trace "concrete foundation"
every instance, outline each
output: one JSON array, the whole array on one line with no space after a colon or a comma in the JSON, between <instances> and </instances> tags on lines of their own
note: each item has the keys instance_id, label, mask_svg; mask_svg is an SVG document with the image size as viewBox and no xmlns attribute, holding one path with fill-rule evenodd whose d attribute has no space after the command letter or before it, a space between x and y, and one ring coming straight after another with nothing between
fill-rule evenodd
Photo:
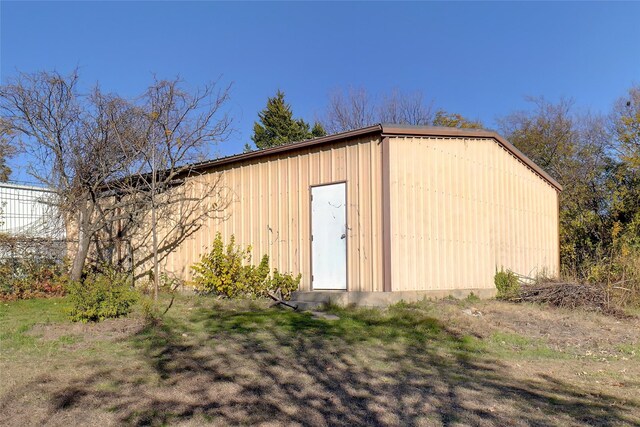
<instances>
[{"instance_id":1,"label":"concrete foundation","mask_svg":"<svg viewBox=\"0 0 640 427\"><path fill-rule=\"evenodd\" d=\"M291 299L293 303L299 302L305 305L316 305L329 302L343 306L350 305L374 307L382 307L402 301L409 302L414 302L426 299L440 299L450 297L461 299L467 297L472 293L480 298L490 298L494 297L496 293L496 289L462 289L458 290L440 290L418 291L378 292L358 292L336 291L326 291L294 292Z\"/></svg>"}]
</instances>

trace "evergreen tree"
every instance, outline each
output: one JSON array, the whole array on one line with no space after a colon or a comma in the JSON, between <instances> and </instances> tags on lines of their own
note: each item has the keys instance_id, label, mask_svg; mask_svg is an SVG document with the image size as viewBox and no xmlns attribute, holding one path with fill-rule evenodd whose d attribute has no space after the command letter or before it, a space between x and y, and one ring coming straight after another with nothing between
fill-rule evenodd
<instances>
[{"instance_id":1,"label":"evergreen tree","mask_svg":"<svg viewBox=\"0 0 640 427\"><path fill-rule=\"evenodd\" d=\"M321 123L316 121L311 131L312 137L316 138L319 137L326 136L327 134L326 130L324 128Z\"/></svg>"},{"instance_id":2,"label":"evergreen tree","mask_svg":"<svg viewBox=\"0 0 640 427\"><path fill-rule=\"evenodd\" d=\"M259 113L259 122L254 122L254 133L252 140L258 149L263 149L276 146L326 135L324 128L317 121L311 131L308 123L301 119L294 119L291 107L285 101L283 92L279 90L275 96L268 99L266 108Z\"/></svg>"}]
</instances>

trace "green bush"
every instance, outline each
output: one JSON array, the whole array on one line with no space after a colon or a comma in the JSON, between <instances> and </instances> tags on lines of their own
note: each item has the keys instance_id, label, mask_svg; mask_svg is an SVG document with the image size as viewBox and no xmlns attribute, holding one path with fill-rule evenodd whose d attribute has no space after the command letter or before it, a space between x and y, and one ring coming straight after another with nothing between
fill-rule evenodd
<instances>
[{"instance_id":1,"label":"green bush","mask_svg":"<svg viewBox=\"0 0 640 427\"><path fill-rule=\"evenodd\" d=\"M69 314L73 321L99 321L109 318L114 318L126 315L130 313L138 299L138 294L132 287L131 279L122 273L112 272L90 274L81 282L69 282L67 290L72 307Z\"/></svg>"},{"instance_id":2,"label":"green bush","mask_svg":"<svg viewBox=\"0 0 640 427\"><path fill-rule=\"evenodd\" d=\"M196 288L202 293L214 293L231 298L239 297L251 294L253 290L262 289L269 272L268 265L269 258L265 255L258 267L249 264L251 260L251 247L243 249L236 246L234 236L232 236L228 245L224 245L221 234L217 232L212 249L208 254L203 255L200 262L192 266Z\"/></svg>"},{"instance_id":3,"label":"green bush","mask_svg":"<svg viewBox=\"0 0 640 427\"><path fill-rule=\"evenodd\" d=\"M160 317L160 311L157 302L150 297L143 294L139 300L141 313L147 322L153 322L157 321Z\"/></svg>"},{"instance_id":4,"label":"green bush","mask_svg":"<svg viewBox=\"0 0 640 427\"><path fill-rule=\"evenodd\" d=\"M497 289L497 298L506 300L516 298L520 293L520 284L517 275L513 271L509 270L505 271L501 269L500 271L497 271L494 277L494 282Z\"/></svg>"},{"instance_id":5,"label":"green bush","mask_svg":"<svg viewBox=\"0 0 640 427\"><path fill-rule=\"evenodd\" d=\"M287 300L291 298L291 293L297 290L299 286L301 279L301 274L298 274L295 278L292 274L286 273L281 273L276 269L274 269L273 274L267 281L267 289L272 292L280 291L283 299Z\"/></svg>"},{"instance_id":6,"label":"green bush","mask_svg":"<svg viewBox=\"0 0 640 427\"><path fill-rule=\"evenodd\" d=\"M204 293L211 293L230 298L251 297L265 297L279 289L282 293L283 297L288 298L292 291L296 290L299 284L301 276L294 277L289 274L283 274L275 270L270 276L269 257L265 254L257 266L251 264L251 245L244 250L235 244L235 237L232 235L228 244L224 245L221 234L217 233L210 252L202 256L201 261L191 267L194 274L193 280L198 291Z\"/></svg>"}]
</instances>

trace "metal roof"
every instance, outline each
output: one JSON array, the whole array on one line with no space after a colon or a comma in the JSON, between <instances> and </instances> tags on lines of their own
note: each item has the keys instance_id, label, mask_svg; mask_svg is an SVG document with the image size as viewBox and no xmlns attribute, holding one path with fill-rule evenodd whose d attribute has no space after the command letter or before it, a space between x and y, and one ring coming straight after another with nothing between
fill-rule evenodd
<instances>
[{"instance_id":1,"label":"metal roof","mask_svg":"<svg viewBox=\"0 0 640 427\"><path fill-rule=\"evenodd\" d=\"M208 169L243 161L296 150L339 142L370 134L379 134L383 137L403 136L405 137L420 136L459 138L488 138L493 139L526 165L533 171L558 190L562 190L562 186L553 178L512 144L496 132L482 129L462 129L446 127L399 125L394 124L378 124L371 126L312 139L225 157L193 164L189 169L192 171Z\"/></svg>"}]
</instances>

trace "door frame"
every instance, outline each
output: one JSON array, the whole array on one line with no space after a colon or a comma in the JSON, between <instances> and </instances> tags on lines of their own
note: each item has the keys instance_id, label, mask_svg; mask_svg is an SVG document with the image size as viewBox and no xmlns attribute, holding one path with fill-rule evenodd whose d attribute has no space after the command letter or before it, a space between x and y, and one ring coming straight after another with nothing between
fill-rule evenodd
<instances>
[{"instance_id":1,"label":"door frame","mask_svg":"<svg viewBox=\"0 0 640 427\"><path fill-rule=\"evenodd\" d=\"M345 232L346 236L345 253L345 282L346 286L345 289L318 289L319 292L323 291L336 292L334 291L346 292L350 292L349 273L349 259L348 255L349 247L349 224L348 220L349 216L348 195L348 180L340 180L338 181L333 181L320 184L309 185L308 189L309 211L309 253L310 271L311 275L310 280L310 291L317 291L314 289L313 270L313 207L312 192L313 188L338 184L344 184L345 188Z\"/></svg>"}]
</instances>

